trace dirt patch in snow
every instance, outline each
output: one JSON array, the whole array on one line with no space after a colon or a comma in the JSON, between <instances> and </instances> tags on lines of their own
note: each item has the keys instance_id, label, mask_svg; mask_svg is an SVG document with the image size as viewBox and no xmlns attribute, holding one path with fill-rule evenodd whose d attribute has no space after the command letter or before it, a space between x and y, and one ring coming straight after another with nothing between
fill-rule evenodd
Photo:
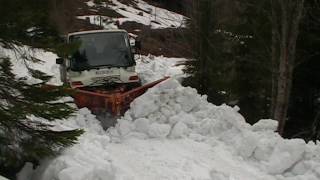
<instances>
[{"instance_id":1,"label":"dirt patch in snow","mask_svg":"<svg viewBox=\"0 0 320 180\"><path fill-rule=\"evenodd\" d=\"M151 55L159 56L163 55L167 57L177 57L190 58L192 57L191 48L188 38L190 32L184 28L174 28L156 29L152 29L148 26L135 22L125 22L119 26L122 29L124 29L131 33L138 35L138 36L142 43L142 49L141 53L144 55L153 54Z\"/></svg>"}]
</instances>

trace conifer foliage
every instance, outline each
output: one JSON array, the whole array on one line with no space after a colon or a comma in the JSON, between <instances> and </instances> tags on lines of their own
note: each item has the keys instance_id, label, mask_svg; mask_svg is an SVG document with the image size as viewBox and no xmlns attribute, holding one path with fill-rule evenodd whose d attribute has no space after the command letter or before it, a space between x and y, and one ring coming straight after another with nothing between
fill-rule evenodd
<instances>
[{"instance_id":1,"label":"conifer foliage","mask_svg":"<svg viewBox=\"0 0 320 180\"><path fill-rule=\"evenodd\" d=\"M10 59L0 54L0 174L13 179L15 175L26 162L32 162L36 164L43 158L48 156L57 154L63 148L76 143L77 137L83 133L83 130L56 131L49 122L58 119L63 119L71 116L75 109L60 100L65 95L61 88L43 88L43 86L51 77L40 71L34 70L29 68L29 72L34 78L42 80L41 83L31 84L22 78L18 79L12 72ZM59 35L57 26L50 16L50 3L58 3L63 1L39 0L0 0L0 45L5 48L15 51L23 44L33 47L44 48L58 53L61 52L65 53L68 47L61 46L61 39ZM20 61L36 60L32 57L27 56L24 60L22 57Z\"/></svg>"},{"instance_id":2,"label":"conifer foliage","mask_svg":"<svg viewBox=\"0 0 320 180\"><path fill-rule=\"evenodd\" d=\"M255 123L258 119L270 118L278 120L279 124L278 132L286 137L301 137L308 141L318 139L320 134L319 101L320 88L319 77L319 58L320 0L304 1L300 0L198 0L193 2L193 14L190 19L191 38L194 54L194 61L189 61L185 71L191 75L184 80L184 85L190 85L198 89L200 93L208 95L208 100L216 104L226 103L230 105L236 105L240 106L240 111L249 123Z\"/></svg>"},{"instance_id":3,"label":"conifer foliage","mask_svg":"<svg viewBox=\"0 0 320 180\"><path fill-rule=\"evenodd\" d=\"M49 120L60 119L70 116L73 111L71 107L58 101L63 94L59 89L53 89L51 90L40 87L44 83L30 85L25 82L24 79L19 79L15 80L15 76L11 71L11 65L10 60L2 57L0 65L0 97L1 101L0 112L0 145L1 143L0 154L1 174L10 172L11 169L19 168L25 161L35 162L46 156L53 155L59 151L61 147L65 147L71 145L76 141L78 136L82 133L82 130L64 131L55 131L50 129ZM47 79L46 75L43 79Z\"/></svg>"},{"instance_id":4,"label":"conifer foliage","mask_svg":"<svg viewBox=\"0 0 320 180\"><path fill-rule=\"evenodd\" d=\"M192 36L191 41L193 45L194 61L188 62L185 72L191 75L184 80L184 85L189 85L198 89L201 94L208 94L208 101L218 104L226 103L230 105L236 105L240 106L241 112L251 124L262 118L267 114L268 94L268 89L269 81L266 75L270 71L268 61L265 50L266 44L260 44L266 40L260 36L268 37L268 33L265 33L266 27L265 19L259 18L259 24L250 20L247 16L252 16L256 17L257 8L263 6L245 6L239 1L213 0L199 0L193 2L193 12L190 22L190 26ZM255 30L252 24L255 26L259 25L260 33Z\"/></svg>"}]
</instances>

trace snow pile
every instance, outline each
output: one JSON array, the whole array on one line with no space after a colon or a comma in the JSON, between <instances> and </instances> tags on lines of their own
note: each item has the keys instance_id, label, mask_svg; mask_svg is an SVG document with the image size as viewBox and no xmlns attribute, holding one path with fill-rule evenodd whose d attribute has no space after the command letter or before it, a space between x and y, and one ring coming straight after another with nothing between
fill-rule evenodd
<instances>
[{"instance_id":1,"label":"snow pile","mask_svg":"<svg viewBox=\"0 0 320 180\"><path fill-rule=\"evenodd\" d=\"M123 18L109 18L105 16L102 17L103 21L100 21L101 16L92 15L84 16L80 16L77 18L84 19L88 16L92 24L100 25L100 23L106 28L110 28L114 27L114 22L118 21L119 24L130 21L140 23L144 25L150 26L154 29L159 28L176 28L185 26L185 21L186 17L176 13L157 7L151 5L141 0L137 0L133 1L130 5L124 4L117 0L111 0L110 4L103 2L97 6L92 0L87 2L88 7L102 6L107 7L111 9L125 17Z\"/></svg>"},{"instance_id":2,"label":"snow pile","mask_svg":"<svg viewBox=\"0 0 320 180\"><path fill-rule=\"evenodd\" d=\"M117 125L106 132L102 130L94 116L86 109L80 110L76 117L69 121L70 125L61 124L61 128L72 127L85 127L87 131L81 138L79 143L73 147L68 149L59 157L50 161L46 161L37 171L32 179L82 180L89 179L131 179L182 179L215 180L316 180L320 178L319 170L320 166L320 147L312 143L306 144L301 140L285 140L273 132L276 126L276 122L269 120L262 120L251 127L238 112L238 107L233 108L225 105L216 106L207 102L206 97L198 94L194 89L181 86L178 81L171 79L158 85L134 101L131 105L131 109L119 120Z\"/></svg>"},{"instance_id":3,"label":"snow pile","mask_svg":"<svg viewBox=\"0 0 320 180\"><path fill-rule=\"evenodd\" d=\"M166 76L169 76L175 79L180 79L185 76L182 70L184 66L178 66L176 65L180 63L188 60L184 58L167 58L162 56L158 57L150 55L148 56L141 56L141 58L135 58L137 59L137 63L136 70L139 74L140 78L142 79L142 83L147 83L155 81L160 79Z\"/></svg>"},{"instance_id":4,"label":"snow pile","mask_svg":"<svg viewBox=\"0 0 320 180\"><path fill-rule=\"evenodd\" d=\"M47 180L56 179L65 180L106 179L112 179L114 173L114 169L112 165L109 161L109 155L105 148L110 139L102 128L99 121L91 113L88 109L84 108L79 110L75 115L66 121L57 121L55 128L66 129L82 128L87 132L79 138L79 143L64 151L62 155L55 159L51 160L44 160L42 164L32 176L32 179Z\"/></svg>"},{"instance_id":5,"label":"snow pile","mask_svg":"<svg viewBox=\"0 0 320 180\"><path fill-rule=\"evenodd\" d=\"M282 139L279 135L273 132L276 126L276 122L269 120L263 120L252 126L246 123L243 117L238 112L238 107L232 108L226 105L216 106L207 102L205 96L200 96L194 89L187 87L182 87L176 80L170 80L152 89L142 96L138 98L131 104L131 108L119 122L115 128L109 130L113 141L118 142L131 137L144 139L155 138L166 138L170 139L183 138L188 138L205 143L209 143L213 141L216 143L223 143L230 147L231 151L263 170L272 175L277 175L278 179L294 178L298 180L301 175L307 175L312 179L319 179L320 175L318 172L320 163L319 154L320 148L312 143L307 144L301 139L286 140Z\"/></svg>"}]
</instances>

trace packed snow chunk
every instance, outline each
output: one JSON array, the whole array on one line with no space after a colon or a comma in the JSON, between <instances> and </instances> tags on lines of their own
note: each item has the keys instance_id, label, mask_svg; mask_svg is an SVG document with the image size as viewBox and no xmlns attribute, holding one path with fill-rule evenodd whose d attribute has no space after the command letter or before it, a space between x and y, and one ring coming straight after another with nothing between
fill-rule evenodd
<instances>
[{"instance_id":1,"label":"packed snow chunk","mask_svg":"<svg viewBox=\"0 0 320 180\"><path fill-rule=\"evenodd\" d=\"M298 175L304 175L305 173L311 169L311 165L305 162L305 161L301 161L296 164L294 166L291 171L293 174Z\"/></svg>"},{"instance_id":2,"label":"packed snow chunk","mask_svg":"<svg viewBox=\"0 0 320 180\"><path fill-rule=\"evenodd\" d=\"M163 105L160 110L160 111L166 118L167 119L171 117L176 114L175 108L169 108L171 107L167 105Z\"/></svg>"},{"instance_id":3,"label":"packed snow chunk","mask_svg":"<svg viewBox=\"0 0 320 180\"><path fill-rule=\"evenodd\" d=\"M215 119L205 118L205 120L204 118L200 124L200 127L198 131L199 134L207 136L208 135L210 135L218 132L215 131L217 121Z\"/></svg>"},{"instance_id":4,"label":"packed snow chunk","mask_svg":"<svg viewBox=\"0 0 320 180\"><path fill-rule=\"evenodd\" d=\"M117 126L118 133L122 136L126 136L127 135L131 132L132 132L134 128L134 124L133 126L132 122L125 120L119 120Z\"/></svg>"},{"instance_id":5,"label":"packed snow chunk","mask_svg":"<svg viewBox=\"0 0 320 180\"><path fill-rule=\"evenodd\" d=\"M314 162L312 169L314 173L318 178L319 180L320 178L320 163L316 162Z\"/></svg>"},{"instance_id":6,"label":"packed snow chunk","mask_svg":"<svg viewBox=\"0 0 320 180\"><path fill-rule=\"evenodd\" d=\"M270 119L264 119L260 120L252 126L252 130L255 131L276 131L278 126L278 121L277 121Z\"/></svg>"},{"instance_id":7,"label":"packed snow chunk","mask_svg":"<svg viewBox=\"0 0 320 180\"><path fill-rule=\"evenodd\" d=\"M170 132L171 128L172 127L166 124L162 124L154 123L152 124L151 124L149 129L148 131L148 135L152 138L164 138L168 136Z\"/></svg>"},{"instance_id":8,"label":"packed snow chunk","mask_svg":"<svg viewBox=\"0 0 320 180\"><path fill-rule=\"evenodd\" d=\"M306 144L305 143L302 139L293 139L289 140L284 140L280 143L277 144L268 162L267 167L267 171L271 174L281 174L283 173L290 168L296 163L303 158L303 155L305 151Z\"/></svg>"},{"instance_id":9,"label":"packed snow chunk","mask_svg":"<svg viewBox=\"0 0 320 180\"><path fill-rule=\"evenodd\" d=\"M139 118L141 119L138 119L134 121L135 131L142 133L143 133L147 134L149 129L150 123L148 119L144 118Z\"/></svg>"},{"instance_id":10,"label":"packed snow chunk","mask_svg":"<svg viewBox=\"0 0 320 180\"><path fill-rule=\"evenodd\" d=\"M276 144L278 144L278 141L280 141L283 139L277 134L272 132L272 134L267 134L259 135L258 139L260 140L257 143L257 147L255 150L254 155L255 159L259 160L260 161L268 161L275 148Z\"/></svg>"},{"instance_id":11,"label":"packed snow chunk","mask_svg":"<svg viewBox=\"0 0 320 180\"><path fill-rule=\"evenodd\" d=\"M135 118L140 118L145 117L159 109L159 104L157 103L157 99L158 99L157 95L150 95L147 93L143 96L141 96L137 98L131 103L130 107L132 111Z\"/></svg>"},{"instance_id":12,"label":"packed snow chunk","mask_svg":"<svg viewBox=\"0 0 320 180\"><path fill-rule=\"evenodd\" d=\"M187 59L181 58L173 58L159 57L155 57L150 55L148 56L142 56L138 59L137 57L137 63L136 70L138 73L140 77L143 84L152 82L160 79L166 76L168 76L175 79L180 79L185 76L182 69L185 67L181 65L177 66L175 65L178 63L187 61Z\"/></svg>"},{"instance_id":13,"label":"packed snow chunk","mask_svg":"<svg viewBox=\"0 0 320 180\"><path fill-rule=\"evenodd\" d=\"M211 178L213 180L230 180L229 176L227 175L226 174L226 173L215 171L217 170L213 170L210 172Z\"/></svg>"},{"instance_id":14,"label":"packed snow chunk","mask_svg":"<svg viewBox=\"0 0 320 180\"><path fill-rule=\"evenodd\" d=\"M61 180L72 180L103 179L108 179L108 178L112 180L116 172L116 168L112 164L109 154L106 150L110 142L109 136L95 134L87 132L79 138L79 143L63 151L61 155L54 159L46 163L40 163L43 165L35 171L37 171L32 179L37 180L50 179Z\"/></svg>"},{"instance_id":15,"label":"packed snow chunk","mask_svg":"<svg viewBox=\"0 0 320 180\"><path fill-rule=\"evenodd\" d=\"M195 89L188 87L184 88L181 95L177 97L176 101L182 106L182 108L185 112L189 112L199 105L200 103L200 96Z\"/></svg>"},{"instance_id":16,"label":"packed snow chunk","mask_svg":"<svg viewBox=\"0 0 320 180\"><path fill-rule=\"evenodd\" d=\"M197 142L202 142L206 140L206 137L196 133L190 133L188 137L189 138Z\"/></svg>"},{"instance_id":17,"label":"packed snow chunk","mask_svg":"<svg viewBox=\"0 0 320 180\"><path fill-rule=\"evenodd\" d=\"M84 115L86 115L91 114L90 110L87 108L83 108L79 110L79 114Z\"/></svg>"},{"instance_id":18,"label":"packed snow chunk","mask_svg":"<svg viewBox=\"0 0 320 180\"><path fill-rule=\"evenodd\" d=\"M229 126L234 127L242 131L246 130L250 130L248 129L252 127L247 123L246 122L243 116L239 113L235 111L234 110L233 108L225 104L216 107L216 111L214 115L214 117L215 117L221 121L221 123L222 123L226 124L224 126L225 128ZM224 122L225 121L227 122Z\"/></svg>"},{"instance_id":19,"label":"packed snow chunk","mask_svg":"<svg viewBox=\"0 0 320 180\"><path fill-rule=\"evenodd\" d=\"M182 122L179 122L175 124L171 131L170 136L172 138L181 138L185 137L188 132L188 126Z\"/></svg>"},{"instance_id":20,"label":"packed snow chunk","mask_svg":"<svg viewBox=\"0 0 320 180\"><path fill-rule=\"evenodd\" d=\"M158 88L163 90L174 89L175 89L181 86L178 81L177 81L173 79L170 79L166 80L167 81L161 83L157 85Z\"/></svg>"},{"instance_id":21,"label":"packed snow chunk","mask_svg":"<svg viewBox=\"0 0 320 180\"><path fill-rule=\"evenodd\" d=\"M276 180L319 180L319 177L318 177L312 173L309 173L304 175L290 176L275 176L279 179Z\"/></svg>"},{"instance_id":22,"label":"packed snow chunk","mask_svg":"<svg viewBox=\"0 0 320 180\"><path fill-rule=\"evenodd\" d=\"M95 115L91 114L91 112L86 108L84 108L79 110L74 113L74 116L72 116L67 120L59 120L52 122L50 122L54 125L53 129L58 131L65 130L79 129L83 129L87 132L93 132L97 134L105 134L105 132L102 127L100 121L96 119Z\"/></svg>"},{"instance_id":23,"label":"packed snow chunk","mask_svg":"<svg viewBox=\"0 0 320 180\"><path fill-rule=\"evenodd\" d=\"M164 120L165 122L167 118L164 116L169 116L175 113L170 110L170 107L165 105L170 101L170 96L174 96L174 89L181 85L177 82L178 81L171 79L166 80L166 81L159 84L155 87L146 92L144 95L137 98L131 103L130 107L131 107L130 111L131 111L134 118L141 118L148 117L149 115L153 116L152 113L158 112L160 113L157 115L163 114L159 111L164 112L163 122Z\"/></svg>"},{"instance_id":24,"label":"packed snow chunk","mask_svg":"<svg viewBox=\"0 0 320 180\"><path fill-rule=\"evenodd\" d=\"M259 140L256 134L252 132L246 132L240 139L238 146L238 150L240 155L245 158L248 158L252 156L254 152L257 147L257 145Z\"/></svg>"},{"instance_id":25,"label":"packed snow chunk","mask_svg":"<svg viewBox=\"0 0 320 180\"><path fill-rule=\"evenodd\" d=\"M240 111L240 107L236 105L233 107L233 109L235 112L239 112Z\"/></svg>"},{"instance_id":26,"label":"packed snow chunk","mask_svg":"<svg viewBox=\"0 0 320 180\"><path fill-rule=\"evenodd\" d=\"M183 113L178 113L180 114L177 114L173 116L170 117L168 121L169 123L169 124L173 125L177 123L181 120L181 114Z\"/></svg>"},{"instance_id":27,"label":"packed snow chunk","mask_svg":"<svg viewBox=\"0 0 320 180\"><path fill-rule=\"evenodd\" d=\"M180 119L179 121L180 121L187 125L188 127L193 129L197 128L199 123L198 123L196 118L191 114L185 113L186 112L181 112L181 113L177 115ZM171 122L173 121L172 119Z\"/></svg>"}]
</instances>

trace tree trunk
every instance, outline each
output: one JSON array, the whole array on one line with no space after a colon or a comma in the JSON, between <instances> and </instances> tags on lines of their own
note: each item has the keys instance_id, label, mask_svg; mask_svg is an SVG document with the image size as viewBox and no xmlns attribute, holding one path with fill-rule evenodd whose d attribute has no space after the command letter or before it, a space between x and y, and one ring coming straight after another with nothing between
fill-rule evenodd
<instances>
[{"instance_id":1,"label":"tree trunk","mask_svg":"<svg viewBox=\"0 0 320 180\"><path fill-rule=\"evenodd\" d=\"M280 32L281 36L280 41L280 46L279 69L279 73L277 86L277 94L274 113L274 119L279 120L278 130L279 134L283 135L283 133L287 116L292 80L293 70L295 60L296 48L296 43L299 32L299 26L302 15L304 4L304 0L291 1L279 0L279 3L281 12L280 19L281 19Z\"/></svg>"},{"instance_id":2,"label":"tree trunk","mask_svg":"<svg viewBox=\"0 0 320 180\"><path fill-rule=\"evenodd\" d=\"M200 28L200 45L200 60L199 58L200 64L199 70L198 70L200 74L200 89L199 89L201 94L207 94L208 88L208 75L209 47L209 37L210 31L213 31L210 28L211 10L212 0L201 0L199 5L201 10L200 15Z\"/></svg>"},{"instance_id":3,"label":"tree trunk","mask_svg":"<svg viewBox=\"0 0 320 180\"><path fill-rule=\"evenodd\" d=\"M278 66L279 48L280 50L279 41L280 37L278 29L279 29L279 24L277 18L277 13L275 8L276 6L276 1L278 0L271 0L271 15L272 13L271 20L271 24L272 22L271 29L272 33L271 48L271 78L272 82L271 87L272 85L271 94L270 114L270 116L273 116L275 111L276 100L277 96L277 86L278 70Z\"/></svg>"}]
</instances>

